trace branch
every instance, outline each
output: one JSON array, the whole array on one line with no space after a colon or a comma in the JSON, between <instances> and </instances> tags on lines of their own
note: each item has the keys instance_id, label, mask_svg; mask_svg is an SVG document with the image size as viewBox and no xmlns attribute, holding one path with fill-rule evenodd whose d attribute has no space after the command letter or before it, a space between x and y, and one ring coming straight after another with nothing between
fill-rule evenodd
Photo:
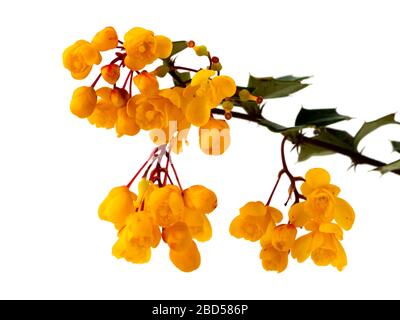
<instances>
[{"instance_id":1,"label":"branch","mask_svg":"<svg viewBox=\"0 0 400 320\"><path fill-rule=\"evenodd\" d=\"M290 140L293 144L298 145L307 145L319 147L348 157L352 160L355 165L361 164L365 164L377 167L385 166L387 164L380 161L363 155L358 152L349 150L336 145L321 141L309 138L299 133L293 137L291 134ZM237 112L233 111L231 116L234 118L245 120L256 123L262 126L267 127L264 122L269 121L260 115L251 115ZM210 110L214 114L224 115L225 111L221 109L215 109ZM400 175L400 170L390 171L395 174ZM285 132L280 132L285 136Z\"/></svg>"}]
</instances>

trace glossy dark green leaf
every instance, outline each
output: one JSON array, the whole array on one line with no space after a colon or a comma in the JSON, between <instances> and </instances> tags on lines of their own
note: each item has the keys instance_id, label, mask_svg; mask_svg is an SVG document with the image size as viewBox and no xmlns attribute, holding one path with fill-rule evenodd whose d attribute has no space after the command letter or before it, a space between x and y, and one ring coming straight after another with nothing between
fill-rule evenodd
<instances>
[{"instance_id":1,"label":"glossy dark green leaf","mask_svg":"<svg viewBox=\"0 0 400 320\"><path fill-rule=\"evenodd\" d=\"M182 83L186 83L186 82L190 81L191 77L191 76L190 72L182 72L174 71L175 77L174 75L173 81L176 86L180 86ZM179 81L178 79L179 77Z\"/></svg>"},{"instance_id":2,"label":"glossy dark green leaf","mask_svg":"<svg viewBox=\"0 0 400 320\"><path fill-rule=\"evenodd\" d=\"M296 126L315 126L319 127L321 126L325 126L342 121L352 119L348 116L345 116L337 113L336 109L309 109L301 108L297 116L295 123Z\"/></svg>"},{"instance_id":3,"label":"glossy dark green leaf","mask_svg":"<svg viewBox=\"0 0 400 320\"><path fill-rule=\"evenodd\" d=\"M379 167L374 170L380 171L383 174L394 171L400 171L400 160L398 160L383 166Z\"/></svg>"},{"instance_id":4,"label":"glossy dark green leaf","mask_svg":"<svg viewBox=\"0 0 400 320\"><path fill-rule=\"evenodd\" d=\"M393 147L393 151L398 152L400 153L400 141L391 141L392 147Z\"/></svg>"},{"instance_id":5,"label":"glossy dark green leaf","mask_svg":"<svg viewBox=\"0 0 400 320\"><path fill-rule=\"evenodd\" d=\"M334 152L323 148L311 145L310 145L305 144L300 146L298 157L298 161L304 161L314 156L320 156L333 154Z\"/></svg>"},{"instance_id":6,"label":"glossy dark green leaf","mask_svg":"<svg viewBox=\"0 0 400 320\"><path fill-rule=\"evenodd\" d=\"M236 104L241 107L245 110L247 114L253 117L259 117L261 114L261 107L256 102L252 101L238 101L234 104Z\"/></svg>"},{"instance_id":7,"label":"glossy dark green leaf","mask_svg":"<svg viewBox=\"0 0 400 320\"><path fill-rule=\"evenodd\" d=\"M248 89L253 95L260 96L264 98L276 98L283 97L287 96L304 88L310 85L302 83L302 81L310 77L299 77L287 76L279 78L267 77L262 77L260 78L250 75L248 85Z\"/></svg>"},{"instance_id":8,"label":"glossy dark green leaf","mask_svg":"<svg viewBox=\"0 0 400 320\"><path fill-rule=\"evenodd\" d=\"M188 47L187 42L188 41L176 41L174 42L173 43L173 47L170 56L171 57L187 48Z\"/></svg>"},{"instance_id":9,"label":"glossy dark green leaf","mask_svg":"<svg viewBox=\"0 0 400 320\"><path fill-rule=\"evenodd\" d=\"M355 147L357 147L361 140L369 134L379 128L385 125L392 124L400 124L400 122L395 121L395 114L393 113L370 122L365 122L355 136Z\"/></svg>"},{"instance_id":10,"label":"glossy dark green leaf","mask_svg":"<svg viewBox=\"0 0 400 320\"><path fill-rule=\"evenodd\" d=\"M342 149L346 149L351 151L355 151L354 146L354 137L347 132L346 131L329 128L322 128L317 131L317 133L312 139L312 140L330 144L331 145ZM299 161L303 161L308 159L313 156L329 155L335 153L334 151L328 150L322 147L309 144L305 143L300 145L300 149L298 159Z\"/></svg>"}]
</instances>

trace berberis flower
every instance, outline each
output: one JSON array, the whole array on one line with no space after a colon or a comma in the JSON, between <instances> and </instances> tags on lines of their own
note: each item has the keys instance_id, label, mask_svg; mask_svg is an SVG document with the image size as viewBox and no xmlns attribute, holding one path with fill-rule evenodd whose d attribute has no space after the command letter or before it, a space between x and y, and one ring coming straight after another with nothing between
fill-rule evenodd
<instances>
[{"instance_id":1,"label":"berberis flower","mask_svg":"<svg viewBox=\"0 0 400 320\"><path fill-rule=\"evenodd\" d=\"M298 199L303 198L305 201L295 203L289 210L289 223L277 225L283 218L282 213L269 205L270 199L266 205L259 201L248 203L240 209L240 213L232 222L230 226L230 233L237 238L242 238L254 242L259 240L262 248L260 255L263 268L268 271L283 272L287 267L289 254L299 262L304 262L310 255L315 264L322 266L332 265L340 271L347 265L347 258L343 247L340 242L343 238L343 230L349 230L354 223L355 215L351 206L344 200L338 197L340 188L330 183L330 175L325 169L315 168L308 171L305 176L305 180L301 187L302 195L298 194ZM304 228L308 233L296 239L298 232L297 228ZM291 186L291 193L295 187ZM271 200L275 188L270 198Z\"/></svg>"},{"instance_id":2,"label":"berberis flower","mask_svg":"<svg viewBox=\"0 0 400 320\"><path fill-rule=\"evenodd\" d=\"M90 43L84 40L79 40L65 50L63 55L63 59L64 67L68 69L71 73L72 77L78 80L85 79L92 69L93 64L99 65L102 59L102 58L98 50Z\"/></svg>"},{"instance_id":3,"label":"berberis flower","mask_svg":"<svg viewBox=\"0 0 400 320\"><path fill-rule=\"evenodd\" d=\"M171 54L172 48L172 44L171 40L164 36L159 35L155 36L153 32L139 27L135 27L126 33L124 37L124 45L127 55L124 61L125 65L132 70L138 70L142 69L147 65L152 63L159 58L167 58Z\"/></svg>"},{"instance_id":4,"label":"berberis flower","mask_svg":"<svg viewBox=\"0 0 400 320\"><path fill-rule=\"evenodd\" d=\"M291 173L286 163L284 145L287 140L299 145L302 151L303 128L312 127L321 131L329 128L309 123L304 111L299 115L294 128L279 125L263 117L263 99L286 96L307 85L300 82L305 78L289 76L275 79L250 77L247 86L238 86L230 76L223 74L220 58L211 54L206 45L197 45L193 40L173 42L167 37L139 27L131 28L121 40L113 27L106 27L95 34L91 41L80 40L65 49L62 57L64 66L74 79L83 80L102 62L102 54L114 56L102 66L98 66L98 74L90 85L81 85L73 92L70 104L70 112L98 128L114 129L118 137L133 136L146 130L156 147L128 184L112 188L100 206L98 212L100 219L111 222L117 231L117 239L112 249L113 255L133 263L148 263L155 248L164 241L172 262L179 270L190 272L200 267L201 259L198 244L210 240L213 233L209 215L217 208L217 195L211 190L199 184L183 188L171 156L172 152L181 153L190 140L189 130L195 126L200 151L208 155L221 155L228 152L231 144L231 128L228 122L233 117L252 121L284 135L281 147L282 168L267 202L251 201L242 206L230 225L230 234L236 238L260 243L261 249L259 256L264 270L281 272L288 268L289 256L302 263L310 257L319 266L331 265L341 271L348 263L342 243L344 231L351 229L355 219L355 214L350 204L339 196L340 188L330 183L330 174L322 168L309 169L304 178ZM289 180L289 196L285 206L292 201L286 222L281 211L270 204L284 174ZM189 48L192 55L204 62L201 66L191 67L178 63L177 53ZM321 123L342 117L332 110L318 111L329 117ZM132 183L141 175L136 194L131 191ZM162 78L171 76L172 81L169 86ZM259 170L256 179L260 180L263 170ZM254 162L244 164L241 169L251 166ZM241 107L243 112L234 111L234 107ZM205 172L205 168L194 168ZM299 190L296 185L303 182ZM315 137L307 141L317 141Z\"/></svg>"},{"instance_id":5,"label":"berberis flower","mask_svg":"<svg viewBox=\"0 0 400 320\"><path fill-rule=\"evenodd\" d=\"M201 260L196 241L202 242L207 241L211 238L212 232L211 225L206 215L211 213L217 206L217 198L214 192L204 186L195 185L186 189L182 189L174 166L173 166L170 153L163 147L157 147L150 157L127 186L114 187L99 207L99 218L113 223L118 232L118 240L114 245L112 251L115 257L124 259L133 263L145 263L150 260L152 249L158 247L161 239L168 245L170 252L170 259L177 268L185 272L191 272L199 267ZM147 164L147 168L138 186L138 194L131 192L130 187L134 180ZM166 167L161 167L158 161L154 168L155 160L160 160L163 156L167 157ZM171 165L178 185L173 184L168 171Z\"/></svg>"}]
</instances>

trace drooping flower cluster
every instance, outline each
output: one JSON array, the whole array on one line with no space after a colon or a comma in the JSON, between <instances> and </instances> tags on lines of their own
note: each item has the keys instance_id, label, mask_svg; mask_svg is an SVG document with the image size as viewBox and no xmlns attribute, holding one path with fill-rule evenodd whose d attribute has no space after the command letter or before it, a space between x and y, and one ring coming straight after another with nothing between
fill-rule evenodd
<instances>
[{"instance_id":1,"label":"drooping flower cluster","mask_svg":"<svg viewBox=\"0 0 400 320\"><path fill-rule=\"evenodd\" d=\"M114 224L118 232L118 239L112 250L114 257L123 258L132 263L147 263L151 257L151 249L158 246L161 239L168 244L170 251L170 259L177 268L185 272L191 272L199 267L201 259L195 240L201 242L208 241L212 235L212 228L207 216L217 207L217 197L212 191L201 185L195 185L183 190L179 186L162 182L162 175L169 179L168 170L168 164L164 169L157 165L150 175L149 180L146 176L152 165L152 161L138 185L138 195L129 190L130 185L113 188L99 207L99 217ZM160 157L163 153L151 157Z\"/></svg>"},{"instance_id":2,"label":"drooping flower cluster","mask_svg":"<svg viewBox=\"0 0 400 320\"><path fill-rule=\"evenodd\" d=\"M210 111L223 102L229 102L230 97L236 93L236 85L232 78L220 75L220 62L212 63L219 58L213 57L207 69L193 69L175 66L170 58L173 53L173 44L169 38L155 34L151 31L137 27L130 30L124 35L124 41L120 41L114 28L107 27L95 35L91 42L80 40L65 50L63 56L64 65L75 79L83 79L88 76L93 66L102 63L101 51L116 49L116 58L101 68L99 75L91 86L81 86L74 91L70 106L71 112L81 118L87 118L90 123L100 128L115 129L119 137L125 135L134 136L142 130L149 131L152 141L158 145L170 143L173 151L180 152L184 141L186 141L189 128L193 125L199 127L199 141L202 151L208 154L223 154L230 144L229 126L225 120L215 120ZM193 76L184 81L180 79L176 85L170 88L160 89L157 77L162 77L169 72L175 72L180 69L192 71ZM187 46L192 47L198 55L210 55L205 46L196 46L190 41ZM117 85L124 67L130 69L122 86ZM101 77L109 85L94 90ZM151 68L157 60L163 63L152 71L143 70L146 66ZM132 84L136 86L138 93L133 93ZM180 73L173 73L176 78Z\"/></svg>"},{"instance_id":3,"label":"drooping flower cluster","mask_svg":"<svg viewBox=\"0 0 400 320\"><path fill-rule=\"evenodd\" d=\"M305 181L301 187L302 194L305 201L296 203L289 209L289 222L285 224L279 224L284 217L279 210L261 202L249 202L240 209L240 214L231 222L230 233L237 238L243 238L252 242L260 241L262 249L260 255L264 269L281 272L287 268L289 252L299 262L303 262L311 256L314 263L320 266L332 265L340 271L348 264L346 254L340 242L343 238L343 230L350 230L354 222L355 215L351 206L344 200L338 197L340 188L330 183L330 175L326 170L319 168L309 170L306 174ZM297 228L304 228L308 233L296 239L297 233Z\"/></svg>"}]
</instances>

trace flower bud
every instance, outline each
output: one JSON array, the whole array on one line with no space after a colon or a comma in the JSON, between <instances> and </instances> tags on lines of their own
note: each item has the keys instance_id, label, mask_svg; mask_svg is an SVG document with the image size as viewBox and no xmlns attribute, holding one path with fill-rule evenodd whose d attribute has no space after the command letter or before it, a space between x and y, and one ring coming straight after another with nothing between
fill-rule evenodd
<instances>
[{"instance_id":1,"label":"flower bud","mask_svg":"<svg viewBox=\"0 0 400 320\"><path fill-rule=\"evenodd\" d=\"M120 76L120 68L118 65L114 64L108 64L110 65L106 65L101 68L101 73L104 80L110 84L114 85L118 80Z\"/></svg>"},{"instance_id":2,"label":"flower bud","mask_svg":"<svg viewBox=\"0 0 400 320\"><path fill-rule=\"evenodd\" d=\"M85 118L91 115L95 108L97 100L96 91L91 87L82 86L76 89L73 94L70 105L70 109L73 114L81 118Z\"/></svg>"}]
</instances>

